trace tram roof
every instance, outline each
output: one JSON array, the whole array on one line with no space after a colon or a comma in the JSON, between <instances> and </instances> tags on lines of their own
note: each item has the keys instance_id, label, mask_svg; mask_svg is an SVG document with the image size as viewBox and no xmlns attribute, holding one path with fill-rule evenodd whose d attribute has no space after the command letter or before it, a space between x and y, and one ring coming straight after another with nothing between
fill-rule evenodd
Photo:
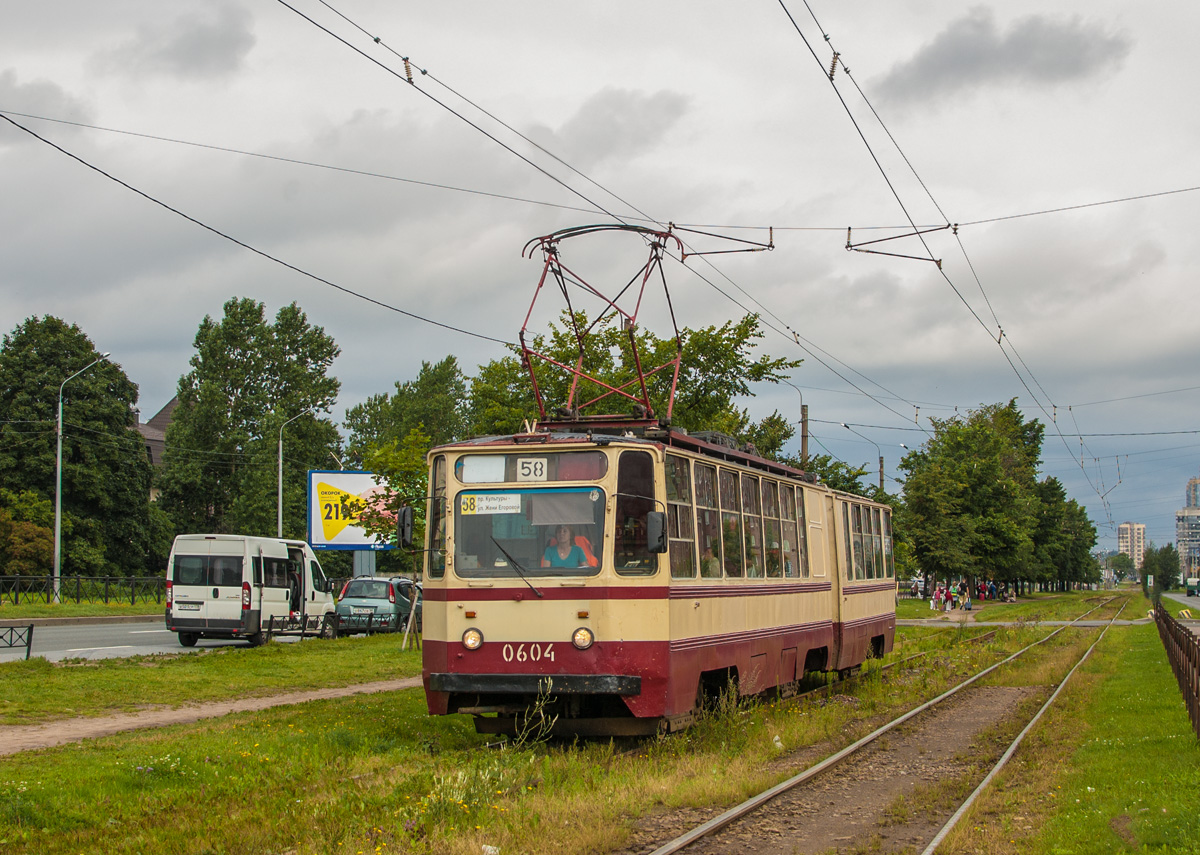
<instances>
[{"instance_id":1,"label":"tram roof","mask_svg":"<svg viewBox=\"0 0 1200 855\"><path fill-rule=\"evenodd\" d=\"M485 448L544 445L576 445L587 444L603 447L616 443L624 445L651 445L661 448L669 447L694 452L709 458L734 463L785 477L816 483L816 478L800 469L764 458L750 451L715 443L673 428L664 428L655 430L648 430L642 436L559 430L540 430L535 432L479 437L445 444L434 449L429 454L448 449Z\"/></svg>"}]
</instances>

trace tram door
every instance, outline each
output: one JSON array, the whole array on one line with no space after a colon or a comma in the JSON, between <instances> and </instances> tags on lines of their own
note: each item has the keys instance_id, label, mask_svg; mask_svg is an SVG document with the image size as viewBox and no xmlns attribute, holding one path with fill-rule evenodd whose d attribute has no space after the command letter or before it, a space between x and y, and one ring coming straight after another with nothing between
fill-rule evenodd
<instances>
[{"instance_id":1,"label":"tram door","mask_svg":"<svg viewBox=\"0 0 1200 855\"><path fill-rule=\"evenodd\" d=\"M844 649L844 624L847 612L848 598L844 588L846 582L845 569L848 565L847 557L849 545L844 543L839 547L840 518L838 514L838 504L833 496L825 496L824 501L827 523L825 530L827 557L831 586L830 616L833 623L833 647L830 652L829 669L833 670L839 668Z\"/></svg>"}]
</instances>

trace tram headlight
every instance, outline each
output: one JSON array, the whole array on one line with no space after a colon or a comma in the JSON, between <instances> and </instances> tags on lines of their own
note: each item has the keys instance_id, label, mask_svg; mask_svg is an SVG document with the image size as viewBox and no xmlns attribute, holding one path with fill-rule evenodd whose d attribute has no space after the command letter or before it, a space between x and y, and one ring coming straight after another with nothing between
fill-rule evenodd
<instances>
[{"instance_id":1,"label":"tram headlight","mask_svg":"<svg viewBox=\"0 0 1200 855\"><path fill-rule=\"evenodd\" d=\"M463 646L469 650L477 650L482 646L483 640L483 635L477 628L469 628L463 634L462 641Z\"/></svg>"},{"instance_id":2,"label":"tram headlight","mask_svg":"<svg viewBox=\"0 0 1200 855\"><path fill-rule=\"evenodd\" d=\"M575 647L580 650L585 650L591 647L594 642L594 635L591 630L586 627L580 627L574 631L572 638L572 642Z\"/></svg>"}]
</instances>

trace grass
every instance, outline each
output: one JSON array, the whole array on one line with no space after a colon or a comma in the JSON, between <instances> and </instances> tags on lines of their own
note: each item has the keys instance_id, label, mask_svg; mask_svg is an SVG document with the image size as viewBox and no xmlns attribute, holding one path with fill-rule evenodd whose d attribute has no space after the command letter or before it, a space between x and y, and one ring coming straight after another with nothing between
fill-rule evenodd
<instances>
[{"instance_id":1,"label":"grass","mask_svg":"<svg viewBox=\"0 0 1200 855\"><path fill-rule=\"evenodd\" d=\"M1167 597L1162 597L1161 602L1164 608L1174 617L1178 618L1181 611L1186 609L1191 611L1192 618L1200 618L1200 599L1192 598L1188 602L1183 603Z\"/></svg>"},{"instance_id":2,"label":"grass","mask_svg":"<svg viewBox=\"0 0 1200 855\"><path fill-rule=\"evenodd\" d=\"M785 753L820 743L822 752L835 750L869 731L876 717L942 692L952 680L1046 635L1045 629L1001 628L984 643L968 643L978 629L907 627L898 631L893 660L924 651L927 656L877 679L880 662L868 662L861 684L826 701L746 704L727 697L690 730L668 738L621 745L600 742L485 750L466 716L428 718L420 690L310 703L0 758L0 844L13 853L177 852L182 853L437 853L476 855L488 844L506 854L604 852L628 846L636 819L662 809L693 808L700 814L727 807L792 774L773 741L778 736ZM1128 834L1148 851L1185 852L1200 832L1185 803L1200 784L1200 757L1153 626L1114 628L1043 724L990 801L938 851L1001 853L1123 852L1091 847L1091 840ZM239 667L265 679L276 666L331 676L359 660L394 654L394 639L380 638L273 646L219 663L222 682L236 680ZM1068 629L1035 651L1027 666L1001 668L994 680L1010 685L1051 685L1099 631ZM63 667L67 680L85 680L87 669ZM95 710L107 703L102 694L80 694ZM896 806L894 821L921 805ZM15 685L0 687L0 696L13 697Z\"/></svg>"},{"instance_id":3,"label":"grass","mask_svg":"<svg viewBox=\"0 0 1200 855\"><path fill-rule=\"evenodd\" d=\"M1112 629L993 786L938 851L950 853L1120 853L1124 852L1195 853L1200 835L1200 814L1196 812L1194 794L1200 786L1200 749L1154 626L1146 625Z\"/></svg>"},{"instance_id":4,"label":"grass","mask_svg":"<svg viewBox=\"0 0 1200 855\"><path fill-rule=\"evenodd\" d=\"M604 852L626 845L635 818L660 808L724 806L741 800L795 771L780 766L776 735L786 751L825 741L838 748L869 731L868 719L942 690L955 670L960 673L1035 635L1031 631L1005 630L1003 642L966 646L969 632L919 629L902 633L898 648L905 656L922 649L937 660L937 667L907 667L878 680L879 661L867 663L865 678L853 692L820 702L747 704L728 698L683 735L638 743L632 753L603 742L484 751L467 717L426 717L420 690L310 703L149 732L129 733L77 745L0 759L0 844L13 852L149 852L215 853L436 852L477 855L486 843L509 853ZM269 670L292 654L300 661L341 651L343 662L390 639L359 641L274 646L276 659L226 656L222 672L231 666ZM97 710L107 705L102 697L78 693ZM68 679L83 680L81 669L62 668Z\"/></svg>"},{"instance_id":5,"label":"grass","mask_svg":"<svg viewBox=\"0 0 1200 855\"><path fill-rule=\"evenodd\" d=\"M140 602L133 606L129 602L95 603L85 603L63 602L58 604L24 601L15 605L11 602L0 602L0 620L19 620L37 618L119 617L132 616L146 616L152 618L163 619L166 604L150 602Z\"/></svg>"},{"instance_id":6,"label":"grass","mask_svg":"<svg viewBox=\"0 0 1200 855\"><path fill-rule=\"evenodd\" d=\"M271 643L258 648L224 647L194 653L164 654L116 659L47 661L41 658L0 663L0 724L29 724L82 715L103 715L155 706L172 706L392 679L420 674L420 651L400 651L396 636L379 635L332 640L312 640L297 644Z\"/></svg>"}]
</instances>

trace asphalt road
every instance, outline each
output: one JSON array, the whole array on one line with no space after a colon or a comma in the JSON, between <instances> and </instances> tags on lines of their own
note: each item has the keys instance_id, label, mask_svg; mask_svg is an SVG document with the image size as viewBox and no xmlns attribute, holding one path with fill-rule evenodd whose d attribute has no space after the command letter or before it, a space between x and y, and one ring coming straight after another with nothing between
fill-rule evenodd
<instances>
[{"instance_id":1,"label":"asphalt road","mask_svg":"<svg viewBox=\"0 0 1200 855\"><path fill-rule=\"evenodd\" d=\"M56 626L38 626L34 628L31 656L41 656L51 661L74 658L97 659L161 653L179 653L226 646L248 647L245 642L236 641L201 639L194 648L186 649L179 644L176 633L166 630L162 617L141 622L119 623L72 623ZM25 648L0 648L0 662L17 660L25 658ZM283 643L299 639L276 638Z\"/></svg>"}]
</instances>

